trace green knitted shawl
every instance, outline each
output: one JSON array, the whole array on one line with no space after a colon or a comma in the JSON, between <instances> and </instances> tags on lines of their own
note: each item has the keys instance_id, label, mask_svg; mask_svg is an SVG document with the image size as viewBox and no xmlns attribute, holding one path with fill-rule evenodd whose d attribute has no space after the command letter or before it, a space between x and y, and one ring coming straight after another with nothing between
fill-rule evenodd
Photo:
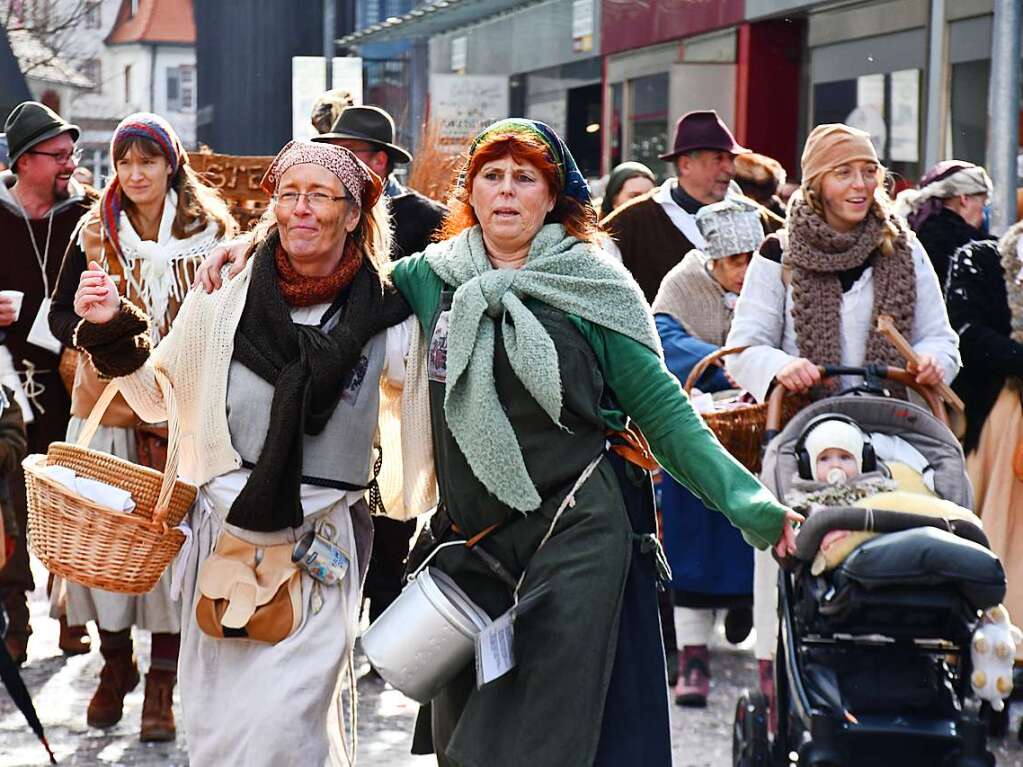
<instances>
[{"instance_id":1,"label":"green knitted shawl","mask_svg":"<svg viewBox=\"0 0 1023 767\"><path fill-rule=\"evenodd\" d=\"M523 302L527 297L627 336L661 354L659 339L648 304L634 279L621 265L604 255L597 246L569 237L560 223L544 225L533 239L526 264L518 269L492 269L479 226L473 227L446 241L429 246L424 254L431 269L446 283L456 288L449 317L447 371L444 406L448 427L476 476L501 502L524 513L539 507L542 501L529 476L514 432L498 398L494 377L495 319L501 322L504 347L516 376L555 424L561 426L562 390L557 349L545 328Z\"/></svg>"}]
</instances>

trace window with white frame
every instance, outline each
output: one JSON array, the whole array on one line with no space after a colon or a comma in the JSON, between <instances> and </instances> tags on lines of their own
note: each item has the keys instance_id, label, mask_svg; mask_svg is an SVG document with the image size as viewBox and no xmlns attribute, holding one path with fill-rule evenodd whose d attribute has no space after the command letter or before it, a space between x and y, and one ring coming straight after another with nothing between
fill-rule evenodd
<instances>
[{"instance_id":1,"label":"window with white frame","mask_svg":"<svg viewBox=\"0 0 1023 767\"><path fill-rule=\"evenodd\" d=\"M93 84L92 92L99 93L102 91L102 71L101 60L98 58L84 60L80 66L81 71Z\"/></svg>"},{"instance_id":2,"label":"window with white frame","mask_svg":"<svg viewBox=\"0 0 1023 767\"><path fill-rule=\"evenodd\" d=\"M166 70L167 74L167 109L171 111L193 111L195 107L195 67L190 65L183 65L176 67L170 67Z\"/></svg>"}]
</instances>

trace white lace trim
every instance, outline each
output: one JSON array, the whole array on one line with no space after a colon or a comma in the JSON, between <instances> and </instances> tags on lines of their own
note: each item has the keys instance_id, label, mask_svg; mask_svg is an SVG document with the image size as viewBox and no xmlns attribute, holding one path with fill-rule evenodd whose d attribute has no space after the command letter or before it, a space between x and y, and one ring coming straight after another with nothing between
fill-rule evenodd
<instances>
[{"instance_id":1,"label":"white lace trim","mask_svg":"<svg viewBox=\"0 0 1023 767\"><path fill-rule=\"evenodd\" d=\"M152 322L152 340L155 345L170 326L169 312L172 298L179 306L189 288L194 270L218 240L218 224L211 220L204 229L184 239L176 239L171 232L177 207L177 193L173 190L168 190L163 208L157 241L142 240L134 229L126 213L121 211L118 229L122 261L122 267L131 295L142 303Z\"/></svg>"}]
</instances>

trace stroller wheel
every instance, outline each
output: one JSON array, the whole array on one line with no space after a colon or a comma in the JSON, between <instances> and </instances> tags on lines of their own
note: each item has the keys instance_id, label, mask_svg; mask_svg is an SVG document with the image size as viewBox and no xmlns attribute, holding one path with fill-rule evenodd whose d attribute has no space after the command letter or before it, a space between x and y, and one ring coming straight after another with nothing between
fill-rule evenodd
<instances>
[{"instance_id":1,"label":"stroller wheel","mask_svg":"<svg viewBox=\"0 0 1023 767\"><path fill-rule=\"evenodd\" d=\"M745 690L737 702L733 726L733 767L769 767L771 763L768 733L768 701L762 693Z\"/></svg>"}]
</instances>

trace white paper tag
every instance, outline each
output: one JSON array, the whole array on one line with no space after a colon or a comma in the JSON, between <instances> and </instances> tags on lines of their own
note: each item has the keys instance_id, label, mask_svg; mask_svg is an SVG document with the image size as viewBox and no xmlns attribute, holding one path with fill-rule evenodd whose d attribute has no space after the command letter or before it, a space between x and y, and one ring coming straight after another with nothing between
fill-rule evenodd
<instances>
[{"instance_id":1,"label":"white paper tag","mask_svg":"<svg viewBox=\"0 0 1023 767\"><path fill-rule=\"evenodd\" d=\"M514 629L514 617L510 609L476 635L476 657L477 689L505 674L515 666L513 643Z\"/></svg>"},{"instance_id":2,"label":"white paper tag","mask_svg":"<svg viewBox=\"0 0 1023 767\"><path fill-rule=\"evenodd\" d=\"M60 353L62 346L61 342L51 333L48 322L48 316L51 304L51 300L47 296L42 302L27 337L27 342L56 354Z\"/></svg>"}]
</instances>

